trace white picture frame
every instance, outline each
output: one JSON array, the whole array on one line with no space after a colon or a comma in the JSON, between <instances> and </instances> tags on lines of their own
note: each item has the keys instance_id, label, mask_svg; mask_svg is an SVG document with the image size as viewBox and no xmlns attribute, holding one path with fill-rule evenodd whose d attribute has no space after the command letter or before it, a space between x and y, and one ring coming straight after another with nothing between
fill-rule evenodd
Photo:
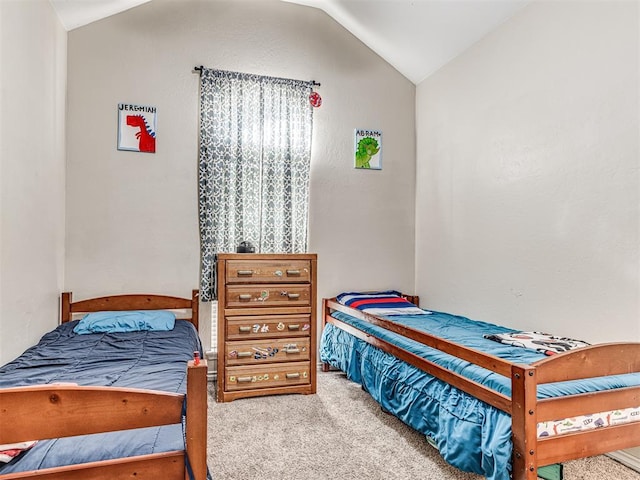
<instances>
[{"instance_id":1,"label":"white picture frame","mask_svg":"<svg viewBox=\"0 0 640 480\"><path fill-rule=\"evenodd\" d=\"M156 153L156 131L157 111L156 107L130 104L121 102L118 106L118 125L117 148L119 150L149 153Z\"/></svg>"},{"instance_id":2,"label":"white picture frame","mask_svg":"<svg viewBox=\"0 0 640 480\"><path fill-rule=\"evenodd\" d=\"M382 132L378 130L356 128L354 136L355 137L354 148L354 167L357 169L378 170L382 170Z\"/></svg>"}]
</instances>

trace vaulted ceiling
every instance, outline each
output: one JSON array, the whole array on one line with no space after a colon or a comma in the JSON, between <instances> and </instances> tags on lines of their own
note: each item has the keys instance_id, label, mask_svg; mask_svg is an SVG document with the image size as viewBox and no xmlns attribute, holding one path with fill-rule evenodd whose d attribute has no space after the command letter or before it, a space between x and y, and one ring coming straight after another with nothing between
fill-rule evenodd
<instances>
[{"instance_id":1,"label":"vaulted ceiling","mask_svg":"<svg viewBox=\"0 0 640 480\"><path fill-rule=\"evenodd\" d=\"M71 30L129 9L152 0L49 0L66 30Z\"/></svg>"},{"instance_id":2,"label":"vaulted ceiling","mask_svg":"<svg viewBox=\"0 0 640 480\"><path fill-rule=\"evenodd\" d=\"M522 8L530 0L305 0L284 0L321 9L331 16L410 80L417 84L479 40Z\"/></svg>"},{"instance_id":3,"label":"vaulted ceiling","mask_svg":"<svg viewBox=\"0 0 640 480\"><path fill-rule=\"evenodd\" d=\"M531 0L281 0L323 10L337 21L410 80L417 84L479 40L526 5ZM152 0L50 0L66 29L71 30Z\"/></svg>"}]
</instances>

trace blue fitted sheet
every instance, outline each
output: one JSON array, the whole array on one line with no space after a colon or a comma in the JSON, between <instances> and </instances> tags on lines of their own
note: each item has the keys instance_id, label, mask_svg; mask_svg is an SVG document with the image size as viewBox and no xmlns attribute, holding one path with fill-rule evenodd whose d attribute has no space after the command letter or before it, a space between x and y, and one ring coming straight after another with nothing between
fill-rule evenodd
<instances>
[{"instance_id":1,"label":"blue fitted sheet","mask_svg":"<svg viewBox=\"0 0 640 480\"><path fill-rule=\"evenodd\" d=\"M508 480L511 469L511 416L463 392L328 323L323 333L320 346L320 358L345 372L350 379L361 384L381 406L415 429L432 438L444 459L462 470L485 475L488 480ZM488 323L439 312L428 315L393 316L385 318L435 335L516 363L529 364L547 357L534 351L502 344L483 338L483 334L510 332L514 330ZM510 380L500 375L340 312L333 312L335 318L418 355L506 395L511 396ZM542 385L538 390L538 398L543 398L636 385L640 385L640 373Z\"/></svg>"},{"instance_id":2,"label":"blue fitted sheet","mask_svg":"<svg viewBox=\"0 0 640 480\"><path fill-rule=\"evenodd\" d=\"M127 388L142 388L182 394L186 392L186 377L187 363L196 351L203 353L196 329L190 322L178 319L172 331L147 331L120 333L102 333L79 335L72 331L78 321L69 322L44 335L38 344L25 351L20 357L0 368L0 388L67 382L85 386L109 386ZM11 473L86 462L185 449L181 424L166 426L40 441L31 449L4 466L0 468L0 474Z\"/></svg>"}]
</instances>

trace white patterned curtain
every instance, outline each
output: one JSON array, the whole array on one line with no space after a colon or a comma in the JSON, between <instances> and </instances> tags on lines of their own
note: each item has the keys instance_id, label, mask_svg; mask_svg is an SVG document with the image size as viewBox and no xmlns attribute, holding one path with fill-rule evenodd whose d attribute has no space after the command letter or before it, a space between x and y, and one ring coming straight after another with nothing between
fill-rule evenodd
<instances>
[{"instance_id":1,"label":"white patterned curtain","mask_svg":"<svg viewBox=\"0 0 640 480\"><path fill-rule=\"evenodd\" d=\"M249 241L255 245L258 253L304 253L307 249L309 175L312 129L312 109L309 99L313 83L307 82L209 69L202 67L201 71L200 98L199 209L201 248L201 299L206 302L215 298L215 254L225 252L234 252L241 241Z\"/></svg>"}]
</instances>

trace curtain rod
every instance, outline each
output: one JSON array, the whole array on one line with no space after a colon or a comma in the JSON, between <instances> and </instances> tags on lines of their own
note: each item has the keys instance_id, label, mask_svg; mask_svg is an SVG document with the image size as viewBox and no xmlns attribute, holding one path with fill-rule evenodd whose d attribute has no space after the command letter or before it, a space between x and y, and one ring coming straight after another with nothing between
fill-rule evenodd
<instances>
[{"instance_id":1,"label":"curtain rod","mask_svg":"<svg viewBox=\"0 0 640 480\"><path fill-rule=\"evenodd\" d=\"M197 72L201 74L204 67L201 65L199 66L195 66L194 69ZM314 81L316 80L312 80L307 83L309 83L314 86L321 86L321 83Z\"/></svg>"}]
</instances>

